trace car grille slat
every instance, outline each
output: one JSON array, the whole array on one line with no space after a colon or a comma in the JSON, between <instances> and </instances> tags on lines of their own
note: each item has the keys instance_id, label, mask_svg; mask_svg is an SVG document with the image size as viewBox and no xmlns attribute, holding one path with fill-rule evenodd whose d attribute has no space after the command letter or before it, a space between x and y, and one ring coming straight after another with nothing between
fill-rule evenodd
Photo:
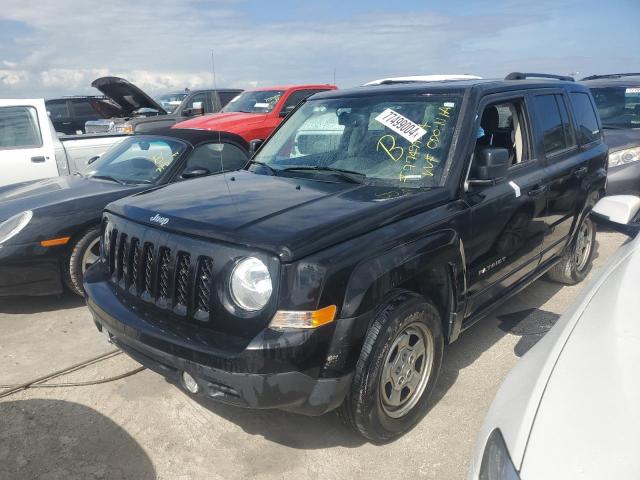
<instances>
[{"instance_id":1,"label":"car grille slat","mask_svg":"<svg viewBox=\"0 0 640 480\"><path fill-rule=\"evenodd\" d=\"M196 279L195 294L195 309L194 318L205 321L209 319L213 274L213 262L211 258L206 257L202 257L199 259Z\"/></svg>"},{"instance_id":2,"label":"car grille slat","mask_svg":"<svg viewBox=\"0 0 640 480\"><path fill-rule=\"evenodd\" d=\"M191 258L189 254L185 252L179 252L177 257L175 279L175 306L177 311L182 314L186 314L189 306L190 274L190 270Z\"/></svg>"},{"instance_id":3,"label":"car grille slat","mask_svg":"<svg viewBox=\"0 0 640 480\"><path fill-rule=\"evenodd\" d=\"M130 289L132 293L137 293L137 289L139 276L140 250L140 243L138 238L132 238L129 249L129 269L128 267L129 275L129 283Z\"/></svg>"},{"instance_id":4,"label":"car grille slat","mask_svg":"<svg viewBox=\"0 0 640 480\"><path fill-rule=\"evenodd\" d=\"M120 231L113 227L110 233L108 249L104 254L108 265L112 283L119 289L134 297L155 305L164 310L171 311L177 318L191 321L210 322L213 313L217 307L215 303L216 298L214 262L212 258L195 249L194 251L174 250L175 245L171 243L171 237L163 237L165 241L157 241L158 237L143 231L132 229L125 233L119 225Z\"/></svg>"},{"instance_id":5,"label":"car grille slat","mask_svg":"<svg viewBox=\"0 0 640 480\"><path fill-rule=\"evenodd\" d=\"M145 300L149 300L153 298L153 273L154 251L153 244L149 243L144 244L143 254L142 283L142 295Z\"/></svg>"}]
</instances>

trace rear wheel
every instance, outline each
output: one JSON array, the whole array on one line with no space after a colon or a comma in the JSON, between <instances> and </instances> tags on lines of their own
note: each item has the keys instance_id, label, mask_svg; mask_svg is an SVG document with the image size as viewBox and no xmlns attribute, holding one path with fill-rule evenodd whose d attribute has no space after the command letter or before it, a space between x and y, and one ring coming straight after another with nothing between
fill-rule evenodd
<instances>
[{"instance_id":1,"label":"rear wheel","mask_svg":"<svg viewBox=\"0 0 640 480\"><path fill-rule=\"evenodd\" d=\"M561 261L548 272L548 277L552 280L562 283L572 285L578 283L584 279L591 269L593 256L595 250L596 234L596 229L592 220L587 216L582 221L578 228L577 234L571 245L564 254Z\"/></svg>"},{"instance_id":2,"label":"rear wheel","mask_svg":"<svg viewBox=\"0 0 640 480\"><path fill-rule=\"evenodd\" d=\"M72 249L64 274L65 283L71 291L81 296L84 296L83 280L84 274L88 268L92 265L99 259L100 251L100 229L96 227L88 230L77 240Z\"/></svg>"},{"instance_id":3,"label":"rear wheel","mask_svg":"<svg viewBox=\"0 0 640 480\"><path fill-rule=\"evenodd\" d=\"M439 312L431 302L422 296L408 292L402 292L381 309L368 331L357 365L351 390L340 409L341 415L348 424L374 443L384 443L403 435L417 424L427 412L429 398L435 386L441 365L444 343Z\"/></svg>"}]
</instances>

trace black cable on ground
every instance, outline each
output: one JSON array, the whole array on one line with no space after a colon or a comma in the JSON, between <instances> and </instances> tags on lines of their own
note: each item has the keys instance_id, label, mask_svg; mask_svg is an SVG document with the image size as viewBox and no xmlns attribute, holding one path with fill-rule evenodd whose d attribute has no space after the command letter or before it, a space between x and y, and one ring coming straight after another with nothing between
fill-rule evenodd
<instances>
[{"instance_id":1,"label":"black cable on ground","mask_svg":"<svg viewBox=\"0 0 640 480\"><path fill-rule=\"evenodd\" d=\"M144 367L138 368L120 375L99 380L84 382L75 382L55 384L45 384L44 382L73 372L99 362L116 356L122 354L122 351L116 349L96 357L89 359L66 368L21 384L15 385L1 385L0 388L7 388L9 389L0 393L0 398L8 396L30 388L49 388L64 387L87 386L110 382L133 375L142 371Z\"/></svg>"}]
</instances>

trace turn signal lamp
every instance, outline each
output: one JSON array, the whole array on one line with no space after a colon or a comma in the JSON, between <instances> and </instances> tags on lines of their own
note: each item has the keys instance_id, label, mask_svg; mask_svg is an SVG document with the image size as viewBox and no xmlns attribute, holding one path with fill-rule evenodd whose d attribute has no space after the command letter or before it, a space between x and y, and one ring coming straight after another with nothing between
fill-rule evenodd
<instances>
[{"instance_id":1,"label":"turn signal lamp","mask_svg":"<svg viewBox=\"0 0 640 480\"><path fill-rule=\"evenodd\" d=\"M313 329L325 325L334 321L337 309L336 305L331 305L315 311L277 311L270 323L270 328L275 330L292 329Z\"/></svg>"}]
</instances>

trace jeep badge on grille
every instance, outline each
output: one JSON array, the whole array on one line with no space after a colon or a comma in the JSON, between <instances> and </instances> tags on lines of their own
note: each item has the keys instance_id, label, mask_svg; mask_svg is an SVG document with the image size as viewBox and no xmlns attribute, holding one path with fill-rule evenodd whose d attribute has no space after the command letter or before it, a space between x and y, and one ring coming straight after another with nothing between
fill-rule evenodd
<instances>
[{"instance_id":1,"label":"jeep badge on grille","mask_svg":"<svg viewBox=\"0 0 640 480\"><path fill-rule=\"evenodd\" d=\"M153 222L157 223L163 226L166 226L164 225L168 224L169 220L167 217L163 217L158 214L154 215L156 216L150 217L150 221Z\"/></svg>"}]
</instances>

